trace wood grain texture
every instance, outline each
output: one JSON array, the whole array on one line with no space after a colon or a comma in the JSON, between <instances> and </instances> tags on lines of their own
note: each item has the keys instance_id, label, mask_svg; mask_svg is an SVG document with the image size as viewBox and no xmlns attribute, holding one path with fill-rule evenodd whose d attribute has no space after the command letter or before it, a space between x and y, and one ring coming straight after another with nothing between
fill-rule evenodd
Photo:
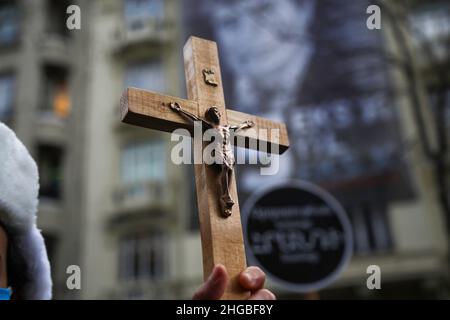
<instances>
[{"instance_id":1,"label":"wood grain texture","mask_svg":"<svg viewBox=\"0 0 450 320\"><path fill-rule=\"evenodd\" d=\"M192 101L139 89L135 88L127 88L122 95L120 104L121 112L121 122L166 132L172 132L176 129L181 128L187 129L192 135L193 131L192 123L172 110L168 105L171 102L177 102L186 110L197 115L197 103Z\"/></svg>"},{"instance_id":2,"label":"wood grain texture","mask_svg":"<svg viewBox=\"0 0 450 320\"><path fill-rule=\"evenodd\" d=\"M185 110L199 117L204 119L206 110L215 105L222 114L222 124L238 125L248 120L255 122L255 127L238 132L233 142L240 146L260 150L261 145L267 145L262 151L282 153L289 148L288 135L285 124L240 112L226 109L225 105L217 46L215 42L191 37L184 47L184 58L187 88L189 100L179 98L135 88L127 88L122 95L120 104L121 118L122 122L147 128L170 132L180 128L187 129L192 136L194 130L191 122L170 108L168 104L175 101ZM246 267L246 261L236 183L234 172L231 183L230 194L235 203L230 217L224 217L221 212L220 201L220 175L214 167L203 164L195 164L195 173L202 245L204 278L207 278L216 264L223 264L227 269L231 280L222 299L244 299L250 297L250 292L244 290L238 283L238 276ZM203 70L214 70L214 86L207 84L204 79ZM195 153L202 154L207 142L203 144L194 143Z\"/></svg>"},{"instance_id":3,"label":"wood grain texture","mask_svg":"<svg viewBox=\"0 0 450 320\"><path fill-rule=\"evenodd\" d=\"M121 100L121 120L126 123L167 132L171 132L176 129L181 128L189 130L190 134L193 134L193 128L190 121L181 116L170 109L167 104L171 102L177 102L186 110L200 117L204 118L204 114L199 113L198 103L195 101L182 99L149 91L133 88L127 88L122 95ZM233 143L242 147L260 150L261 143L265 143L268 147L266 151L273 153L282 153L288 149L289 145L288 134L285 124L240 112L229 109L226 109L226 117L230 125L237 125L247 120L251 120L255 123L255 127L238 132ZM278 130L279 139L276 139L274 129ZM267 130L267 136L263 135L261 129ZM245 139L239 139L240 136Z\"/></svg>"},{"instance_id":4,"label":"wood grain texture","mask_svg":"<svg viewBox=\"0 0 450 320\"><path fill-rule=\"evenodd\" d=\"M223 217L220 211L218 173L213 167L198 163L195 167L195 176L196 182L202 246L204 276L205 280L211 272L214 265L223 264L226 268L230 277L230 282L222 299L244 299L250 296L249 292L244 290L238 283L238 276L246 267L246 260L235 178L234 173L230 193L235 202L231 216L227 218ZM191 37L184 47L184 58L188 95L188 99L198 102L198 114L204 114L207 109L212 106L217 106L222 114L221 122L226 123L227 118L221 78L217 46L215 42ZM206 84L202 74L203 69L213 69L218 83L216 87Z\"/></svg>"},{"instance_id":5,"label":"wood grain texture","mask_svg":"<svg viewBox=\"0 0 450 320\"><path fill-rule=\"evenodd\" d=\"M256 125L252 128L240 131L236 135L237 139L233 143L241 147L280 154L284 153L289 147L289 142L287 129L285 124L277 122L260 117L228 109L227 110L227 117L230 125L237 125L247 120L253 121ZM244 139L239 139L239 137L246 138Z\"/></svg>"}]
</instances>

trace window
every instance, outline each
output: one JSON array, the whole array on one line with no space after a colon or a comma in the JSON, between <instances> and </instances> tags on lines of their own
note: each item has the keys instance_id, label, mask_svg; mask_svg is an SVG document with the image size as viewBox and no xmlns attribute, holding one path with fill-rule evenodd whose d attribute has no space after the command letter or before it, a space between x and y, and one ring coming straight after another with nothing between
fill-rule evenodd
<instances>
[{"instance_id":1,"label":"window","mask_svg":"<svg viewBox=\"0 0 450 320\"><path fill-rule=\"evenodd\" d=\"M145 233L126 236L120 239L119 248L119 278L122 280L143 280L150 279L154 280L163 278L165 276L167 268L166 251L165 245L166 241L164 234L160 232L148 232L150 233Z\"/></svg>"},{"instance_id":2,"label":"window","mask_svg":"<svg viewBox=\"0 0 450 320\"><path fill-rule=\"evenodd\" d=\"M66 23L68 16L66 12L67 8L71 3L69 1L61 0L47 0L47 9L46 30L49 34L62 36L66 37L70 35L69 29L67 28Z\"/></svg>"},{"instance_id":3,"label":"window","mask_svg":"<svg viewBox=\"0 0 450 320\"><path fill-rule=\"evenodd\" d=\"M424 7L411 15L410 21L415 27L420 29L425 36L431 39L442 39L450 34L450 13L449 9L444 6L437 5L434 7L430 6L429 8Z\"/></svg>"},{"instance_id":4,"label":"window","mask_svg":"<svg viewBox=\"0 0 450 320\"><path fill-rule=\"evenodd\" d=\"M158 60L152 60L139 63L135 63L128 66L126 70L125 79L125 87L133 87L145 89L162 92L166 91L166 84L164 70L162 63Z\"/></svg>"},{"instance_id":5,"label":"window","mask_svg":"<svg viewBox=\"0 0 450 320\"><path fill-rule=\"evenodd\" d=\"M9 45L14 44L17 40L19 32L19 24L18 9L13 3L7 2L0 4L0 46Z\"/></svg>"},{"instance_id":6,"label":"window","mask_svg":"<svg viewBox=\"0 0 450 320\"><path fill-rule=\"evenodd\" d=\"M450 87L438 87L432 84L428 89L428 100L432 108L435 117L444 117L440 119L445 125L450 130ZM445 98L445 105L443 105L444 101L439 99Z\"/></svg>"},{"instance_id":7,"label":"window","mask_svg":"<svg viewBox=\"0 0 450 320\"><path fill-rule=\"evenodd\" d=\"M439 62L444 63L449 60L448 40L450 36L450 7L448 1L419 1L411 8L407 23L412 31L410 33L412 42L415 46L416 54L424 63ZM429 56L432 51L432 57ZM420 32L415 31L420 29Z\"/></svg>"},{"instance_id":8,"label":"window","mask_svg":"<svg viewBox=\"0 0 450 320\"><path fill-rule=\"evenodd\" d=\"M61 189L62 189L63 176L62 172L63 168L63 153L62 149L58 147L45 145L38 146L38 163L40 179L40 196L53 199L60 199L62 193Z\"/></svg>"},{"instance_id":9,"label":"window","mask_svg":"<svg viewBox=\"0 0 450 320\"><path fill-rule=\"evenodd\" d=\"M45 77L45 85L43 98L44 100L41 105L41 112L53 115L63 119L68 117L70 113L71 104L69 92L68 78L67 71L63 68L55 67L51 66L47 66L44 71Z\"/></svg>"},{"instance_id":10,"label":"window","mask_svg":"<svg viewBox=\"0 0 450 320\"><path fill-rule=\"evenodd\" d=\"M154 181L163 181L166 177L166 147L162 140L152 140L144 142L129 144L123 149L121 159L121 179L123 184L127 185L131 185Z\"/></svg>"},{"instance_id":11,"label":"window","mask_svg":"<svg viewBox=\"0 0 450 320\"><path fill-rule=\"evenodd\" d=\"M15 80L13 75L0 75L0 120L5 121L11 117L15 94Z\"/></svg>"},{"instance_id":12,"label":"window","mask_svg":"<svg viewBox=\"0 0 450 320\"><path fill-rule=\"evenodd\" d=\"M354 249L355 255L363 255L379 253L383 253L392 249L393 249L393 244L388 219L386 215L386 207L381 203L376 204L370 203L364 203L359 206L353 204L346 209L348 213L352 223L354 235Z\"/></svg>"},{"instance_id":13,"label":"window","mask_svg":"<svg viewBox=\"0 0 450 320\"><path fill-rule=\"evenodd\" d=\"M164 17L164 0L124 0L124 10L125 22L128 30L135 30L142 29L150 19L160 19Z\"/></svg>"}]
</instances>

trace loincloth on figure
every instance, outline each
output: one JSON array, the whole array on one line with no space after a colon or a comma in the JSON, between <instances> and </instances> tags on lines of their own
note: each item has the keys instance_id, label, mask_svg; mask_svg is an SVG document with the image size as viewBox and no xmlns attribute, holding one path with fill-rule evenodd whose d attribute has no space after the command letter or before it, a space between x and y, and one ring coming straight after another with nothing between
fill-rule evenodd
<instances>
[{"instance_id":1,"label":"loincloth on figure","mask_svg":"<svg viewBox=\"0 0 450 320\"><path fill-rule=\"evenodd\" d=\"M234 155L233 154L220 152L217 158L215 153L214 151L214 155L215 159L219 159L217 160L221 162L215 162L214 164L220 172L224 167L224 166L232 170L234 169L235 161Z\"/></svg>"},{"instance_id":2,"label":"loincloth on figure","mask_svg":"<svg viewBox=\"0 0 450 320\"><path fill-rule=\"evenodd\" d=\"M220 135L222 139L214 140L215 147L214 145L213 155L216 160L215 163L217 165L222 169L224 165L225 166L230 169L233 170L235 163L235 159L233 149L233 147L230 142L230 133L229 126L224 126L219 129Z\"/></svg>"}]
</instances>

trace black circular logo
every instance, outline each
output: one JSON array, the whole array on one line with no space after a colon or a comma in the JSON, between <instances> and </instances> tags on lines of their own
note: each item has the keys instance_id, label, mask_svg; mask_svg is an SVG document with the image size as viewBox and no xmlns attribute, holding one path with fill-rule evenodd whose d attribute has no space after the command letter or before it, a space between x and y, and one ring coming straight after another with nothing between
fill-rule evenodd
<instances>
[{"instance_id":1,"label":"black circular logo","mask_svg":"<svg viewBox=\"0 0 450 320\"><path fill-rule=\"evenodd\" d=\"M255 194L248 200L243 209L244 233L248 258L252 264L258 265L277 283L290 290L301 292L308 292L320 289L326 286L336 279L351 257L353 243L351 227L348 218L340 204L327 192L313 184L301 181L295 181L267 188Z\"/></svg>"}]
</instances>

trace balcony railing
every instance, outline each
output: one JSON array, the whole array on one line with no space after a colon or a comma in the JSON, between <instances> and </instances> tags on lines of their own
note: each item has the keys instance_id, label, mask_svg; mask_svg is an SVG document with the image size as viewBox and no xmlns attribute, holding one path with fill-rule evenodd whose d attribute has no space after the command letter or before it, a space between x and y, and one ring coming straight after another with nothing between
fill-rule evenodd
<instances>
[{"instance_id":1,"label":"balcony railing","mask_svg":"<svg viewBox=\"0 0 450 320\"><path fill-rule=\"evenodd\" d=\"M44 61L49 61L53 63L59 63L65 65L69 64L70 60L73 55L71 55L70 43L70 39L62 35L57 34L53 33L46 33L41 39L38 45L38 51L40 55Z\"/></svg>"},{"instance_id":2,"label":"balcony railing","mask_svg":"<svg viewBox=\"0 0 450 320\"><path fill-rule=\"evenodd\" d=\"M171 208L175 202L176 187L167 182L159 181L151 181L146 182L130 184L119 187L113 194L113 200L115 211L119 214L133 212L138 212L152 208L164 210Z\"/></svg>"},{"instance_id":3,"label":"balcony railing","mask_svg":"<svg viewBox=\"0 0 450 320\"><path fill-rule=\"evenodd\" d=\"M182 281L174 279L168 279L164 280L146 280L125 282L121 282L120 289L113 289L108 292L107 295L109 299L128 300L128 299L135 300L148 300L179 299L183 289L186 284Z\"/></svg>"},{"instance_id":4,"label":"balcony railing","mask_svg":"<svg viewBox=\"0 0 450 320\"><path fill-rule=\"evenodd\" d=\"M125 21L120 26L115 35L115 45L114 47L115 51L120 51L125 50L132 46L146 44L152 45L156 43L166 43L172 39L172 33L174 24L167 18L142 18Z\"/></svg>"}]
</instances>

